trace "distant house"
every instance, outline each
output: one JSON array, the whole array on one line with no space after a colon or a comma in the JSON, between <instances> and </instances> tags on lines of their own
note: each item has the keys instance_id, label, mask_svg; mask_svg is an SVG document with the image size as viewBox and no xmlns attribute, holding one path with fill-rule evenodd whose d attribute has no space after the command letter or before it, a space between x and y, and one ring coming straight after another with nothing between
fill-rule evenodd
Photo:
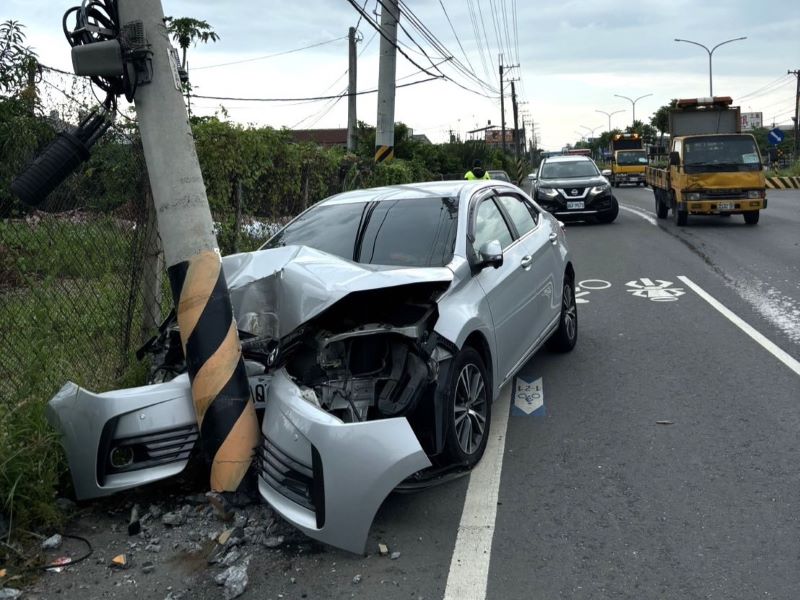
<instances>
[{"instance_id":1,"label":"distant house","mask_svg":"<svg viewBox=\"0 0 800 600\"><path fill-rule=\"evenodd\" d=\"M420 143L429 145L433 143L429 140L425 134L413 134L410 136L412 140Z\"/></svg>"},{"instance_id":2,"label":"distant house","mask_svg":"<svg viewBox=\"0 0 800 600\"><path fill-rule=\"evenodd\" d=\"M293 139L297 142L312 142L326 148L337 147L347 148L347 128L341 129L299 129L290 131Z\"/></svg>"}]
</instances>

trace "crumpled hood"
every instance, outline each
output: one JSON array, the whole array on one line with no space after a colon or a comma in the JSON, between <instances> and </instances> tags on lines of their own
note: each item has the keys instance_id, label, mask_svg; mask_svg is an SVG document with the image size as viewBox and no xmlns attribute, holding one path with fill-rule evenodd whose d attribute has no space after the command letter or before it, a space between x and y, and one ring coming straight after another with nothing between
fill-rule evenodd
<instances>
[{"instance_id":1,"label":"crumpled hood","mask_svg":"<svg viewBox=\"0 0 800 600\"><path fill-rule=\"evenodd\" d=\"M226 256L221 261L230 292L234 313L240 326L252 332L252 327L243 327L244 323L256 321L261 324L261 331L275 338L285 335L322 312L352 292L356 292L421 283L450 283L453 279L454 273L447 267L418 268L377 266L360 264L306 246L287 246Z\"/></svg>"}]
</instances>

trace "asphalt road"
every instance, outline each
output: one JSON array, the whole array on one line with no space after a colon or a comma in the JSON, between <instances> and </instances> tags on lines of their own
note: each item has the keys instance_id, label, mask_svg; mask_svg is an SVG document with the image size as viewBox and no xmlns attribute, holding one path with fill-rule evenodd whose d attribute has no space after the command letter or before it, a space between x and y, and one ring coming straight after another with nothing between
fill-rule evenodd
<instances>
[{"instance_id":1,"label":"asphalt road","mask_svg":"<svg viewBox=\"0 0 800 600\"><path fill-rule=\"evenodd\" d=\"M567 231L579 281L579 342L572 354L539 353L523 368L519 378L539 387L544 407L529 415L513 407L505 432L496 417L490 450L473 474L415 495L391 495L379 511L370 534L367 557L316 545L291 544L271 551L250 546L249 585L242 598L474 599L632 598L711 599L797 598L800 580L800 374L787 365L800 359L800 191L770 191L768 207L757 226L746 226L741 218L691 218L686 228L655 218L652 191L638 187L616 190L623 210L611 225L568 224ZM108 557L130 544L124 532L128 512L93 512L78 532L91 538L101 558L81 564L81 569L44 577L31 597L139 598L222 598L222 590L211 582L218 570L200 560L154 555L156 573L108 571ZM702 296L706 293L766 338L757 342ZM378 542L401 554L395 560L377 554ZM166 532L163 554L175 546Z\"/></svg>"}]
</instances>

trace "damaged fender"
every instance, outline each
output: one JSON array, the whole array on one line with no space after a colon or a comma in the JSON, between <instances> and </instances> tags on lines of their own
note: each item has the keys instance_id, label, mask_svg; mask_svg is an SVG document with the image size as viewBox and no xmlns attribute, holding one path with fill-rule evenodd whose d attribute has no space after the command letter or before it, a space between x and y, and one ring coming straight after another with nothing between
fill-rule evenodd
<instances>
[{"instance_id":1,"label":"damaged fender","mask_svg":"<svg viewBox=\"0 0 800 600\"><path fill-rule=\"evenodd\" d=\"M293 382L286 371L282 369L275 373L268 391L267 405L262 427L263 439L258 452L259 490L262 496L283 517L312 538L355 553L363 553L371 523L384 498L404 479L431 464L406 419L401 417L361 422L345 423L316 406L313 390L301 388Z\"/></svg>"}]
</instances>

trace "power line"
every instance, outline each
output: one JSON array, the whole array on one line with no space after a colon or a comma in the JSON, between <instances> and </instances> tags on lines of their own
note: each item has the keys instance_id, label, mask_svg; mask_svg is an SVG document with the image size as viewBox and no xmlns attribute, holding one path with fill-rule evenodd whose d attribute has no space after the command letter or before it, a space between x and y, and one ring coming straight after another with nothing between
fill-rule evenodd
<instances>
[{"instance_id":1,"label":"power line","mask_svg":"<svg viewBox=\"0 0 800 600\"><path fill-rule=\"evenodd\" d=\"M347 36L340 37L320 42L299 48L281 52L229 62L196 67L192 67L192 71L208 69L245 63L263 60L286 55L317 47L336 42L342 40L347 39Z\"/></svg>"},{"instance_id":2,"label":"power line","mask_svg":"<svg viewBox=\"0 0 800 600\"><path fill-rule=\"evenodd\" d=\"M471 63L468 56L465 51L461 43L461 41L456 31L444 5L443 0L439 0L440 5L445 15L452 32L464 57L472 72L474 73L474 68Z\"/></svg>"}]
</instances>

